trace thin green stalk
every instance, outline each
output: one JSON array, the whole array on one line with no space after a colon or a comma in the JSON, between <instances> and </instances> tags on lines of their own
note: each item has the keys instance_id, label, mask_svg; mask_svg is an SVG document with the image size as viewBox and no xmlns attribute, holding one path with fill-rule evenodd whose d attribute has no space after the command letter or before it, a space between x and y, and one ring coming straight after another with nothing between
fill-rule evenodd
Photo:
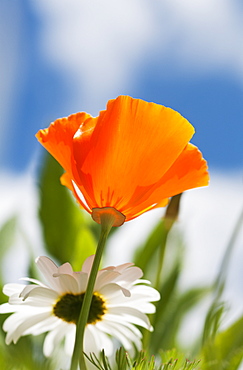
<instances>
[{"instance_id":1,"label":"thin green stalk","mask_svg":"<svg viewBox=\"0 0 243 370\"><path fill-rule=\"evenodd\" d=\"M235 248L235 243L243 224L243 210L242 210L237 220L232 233L229 241L226 248L219 270L218 275L215 282L215 296L219 299L220 299L223 292L226 280L228 267L230 262L230 258L233 252L234 246Z\"/></svg>"},{"instance_id":2,"label":"thin green stalk","mask_svg":"<svg viewBox=\"0 0 243 370\"><path fill-rule=\"evenodd\" d=\"M154 287L156 290L160 291L161 279L161 274L163 266L164 259L166 247L167 237L170 229L165 226L166 224L165 219L162 220L163 224L163 232L162 237L159 254L159 260L156 268L157 268L155 280ZM143 341L143 348L147 350L149 349L149 345L151 338L151 332L147 330L147 331L144 332ZM150 322L152 326L153 326L155 318L155 314L151 315L150 316Z\"/></svg>"},{"instance_id":3,"label":"thin green stalk","mask_svg":"<svg viewBox=\"0 0 243 370\"><path fill-rule=\"evenodd\" d=\"M163 266L164 259L166 247L167 240L168 234L170 229L164 227L163 237L162 237L159 254L159 260L158 262L156 275L154 287L156 290L160 291L161 279L161 274ZM165 224L165 220L162 220L163 224Z\"/></svg>"},{"instance_id":4,"label":"thin green stalk","mask_svg":"<svg viewBox=\"0 0 243 370\"><path fill-rule=\"evenodd\" d=\"M103 253L107 238L111 229L113 225L113 218L108 215L105 215L101 223L101 230L100 237L97 248L94 260L90 274L87 287L85 294L83 303L76 329L76 336L74 349L71 364L70 370L78 370L78 363L81 370L87 370L85 359L83 351L84 351L83 344L84 346L84 335L85 329L87 322L93 294L93 291L99 267L101 259Z\"/></svg>"},{"instance_id":5,"label":"thin green stalk","mask_svg":"<svg viewBox=\"0 0 243 370\"><path fill-rule=\"evenodd\" d=\"M164 217L162 221L163 225L163 231L161 235L161 241L159 257L155 279L154 288L160 292L161 288L161 275L163 267L165 253L167 242L167 238L170 231L174 223L177 219L179 211L180 202L182 194L178 194L171 198L171 200L168 206ZM146 350L149 348L151 337L151 331L146 331L143 338L143 345ZM155 314L150 316L150 320L152 327L156 318Z\"/></svg>"},{"instance_id":6,"label":"thin green stalk","mask_svg":"<svg viewBox=\"0 0 243 370\"><path fill-rule=\"evenodd\" d=\"M160 291L161 285L161 274L163 266L164 258L168 235L174 223L177 219L179 211L180 202L182 194L179 194L172 197L170 202L168 206L164 217L162 221L163 223L163 232L161 236L161 243L160 250L159 259L157 267L157 271L156 275L154 288Z\"/></svg>"}]
</instances>

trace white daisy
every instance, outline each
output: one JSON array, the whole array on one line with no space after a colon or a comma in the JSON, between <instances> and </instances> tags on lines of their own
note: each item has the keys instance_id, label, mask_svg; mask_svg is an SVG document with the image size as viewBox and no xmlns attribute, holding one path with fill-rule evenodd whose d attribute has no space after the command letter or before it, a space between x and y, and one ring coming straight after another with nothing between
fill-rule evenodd
<instances>
[{"instance_id":1,"label":"white daisy","mask_svg":"<svg viewBox=\"0 0 243 370\"><path fill-rule=\"evenodd\" d=\"M70 264L66 263L58 268L48 257L37 257L36 264L45 278L46 284L34 279L26 278L20 279L32 283L28 285L18 284L6 284L2 291L9 297L9 301L0 306L0 313L13 313L4 321L3 328L7 333L5 343L17 342L20 337L28 334L37 335L48 332L45 338L43 350L46 356L50 356L58 343L64 339L65 350L68 355L72 355L74 345L76 326L94 257L90 256L84 263L80 272L74 272ZM149 282L141 279L142 273L141 268L135 267L131 262L114 267L110 266L99 271L96 280L88 322L85 330L84 349L87 354L93 352L98 354L103 348L107 356L113 355L114 347L113 337L131 354L134 348L141 349L141 332L135 325L141 326L149 330L153 330L145 313L155 313L155 307L151 302L159 300L159 293L151 287L147 286Z\"/></svg>"}]
</instances>

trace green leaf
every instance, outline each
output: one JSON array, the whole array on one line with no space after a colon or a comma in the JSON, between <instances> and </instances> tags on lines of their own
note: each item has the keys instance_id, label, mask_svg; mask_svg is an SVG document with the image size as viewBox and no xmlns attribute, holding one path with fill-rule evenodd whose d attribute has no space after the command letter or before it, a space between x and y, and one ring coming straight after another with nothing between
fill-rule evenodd
<instances>
[{"instance_id":1,"label":"green leaf","mask_svg":"<svg viewBox=\"0 0 243 370\"><path fill-rule=\"evenodd\" d=\"M186 358L184 354L174 348L175 349L160 352L161 360L163 364L163 365L160 370L192 370L197 368L201 361L202 360L194 360L190 361Z\"/></svg>"},{"instance_id":2,"label":"green leaf","mask_svg":"<svg viewBox=\"0 0 243 370\"><path fill-rule=\"evenodd\" d=\"M203 369L212 370L237 370L242 362L243 350L243 317L242 317L229 327L229 328L222 332L217 334L214 339L209 338L207 342L204 346L202 352L204 359L204 364Z\"/></svg>"},{"instance_id":3,"label":"green leaf","mask_svg":"<svg viewBox=\"0 0 243 370\"><path fill-rule=\"evenodd\" d=\"M161 284L161 278L165 265L164 261L166 253L167 239L170 233L171 229L175 222L178 216L180 201L182 193L172 197L167 207L164 217L160 220L152 231L144 244L139 248L137 250L135 254L135 264L143 270L145 276L151 280L154 284L155 289L160 290ZM152 275L150 275L152 271Z\"/></svg>"},{"instance_id":4,"label":"green leaf","mask_svg":"<svg viewBox=\"0 0 243 370\"><path fill-rule=\"evenodd\" d=\"M153 327L156 328L161 325L161 323L167 320L166 315L170 312L171 302L173 302L176 292L177 284L180 272L180 267L181 263L180 259L177 260L171 271L162 283L162 288L161 286L160 293L161 299L157 302L155 302L156 310L155 314L150 315L150 321ZM153 350L154 346L154 332L152 333L145 329L141 329L143 333L143 348L149 349L152 348L152 352L155 353Z\"/></svg>"},{"instance_id":5,"label":"green leaf","mask_svg":"<svg viewBox=\"0 0 243 370\"><path fill-rule=\"evenodd\" d=\"M10 249L14 242L17 225L17 217L14 216L6 221L2 226L0 230L0 261L2 265L4 261L4 256L8 251ZM3 284L3 277L2 275L3 267L4 266L0 265L0 286L4 285ZM6 301L6 296L2 293L2 289L0 289L0 303ZM0 322L2 321L0 317Z\"/></svg>"},{"instance_id":6,"label":"green leaf","mask_svg":"<svg viewBox=\"0 0 243 370\"><path fill-rule=\"evenodd\" d=\"M221 323L222 316L225 311L225 304L216 300L212 304L209 309L207 313L204 325L203 336L203 343L205 343L208 339L212 338L213 339L218 331Z\"/></svg>"},{"instance_id":7,"label":"green leaf","mask_svg":"<svg viewBox=\"0 0 243 370\"><path fill-rule=\"evenodd\" d=\"M51 155L47 154L41 174L39 183L40 195L40 207L39 214L42 225L44 238L47 251L50 254L61 263L69 261L80 268L86 256L95 253L95 236L91 234L90 224L94 223L90 216L81 210L72 197L69 190L60 184L60 178L63 172L61 167Z\"/></svg>"},{"instance_id":8,"label":"green leaf","mask_svg":"<svg viewBox=\"0 0 243 370\"><path fill-rule=\"evenodd\" d=\"M129 362L128 361L128 357L126 352L124 348L122 347L116 351L116 361L118 369L119 370L126 370L128 367Z\"/></svg>"},{"instance_id":9,"label":"green leaf","mask_svg":"<svg viewBox=\"0 0 243 370\"><path fill-rule=\"evenodd\" d=\"M9 249L12 245L14 241L17 223L17 217L15 216L6 221L3 225L0 230L0 260L2 260L4 256L4 255Z\"/></svg>"},{"instance_id":10,"label":"green leaf","mask_svg":"<svg viewBox=\"0 0 243 370\"><path fill-rule=\"evenodd\" d=\"M161 321L164 314L167 308L167 305L170 304L171 299L173 299L173 295L176 294L177 285L180 275L181 270L181 266L182 260L178 259L169 274L165 279L163 283L160 291L161 299L157 302L156 307L156 313L155 318L154 325L156 325L156 320Z\"/></svg>"},{"instance_id":11,"label":"green leaf","mask_svg":"<svg viewBox=\"0 0 243 370\"><path fill-rule=\"evenodd\" d=\"M83 224L81 228L77 233L76 238L72 255L72 258L70 258L70 262L75 272L80 270L85 259L91 255L95 253L96 248L97 244L97 241L94 236L90 229L84 225Z\"/></svg>"},{"instance_id":12,"label":"green leaf","mask_svg":"<svg viewBox=\"0 0 243 370\"><path fill-rule=\"evenodd\" d=\"M100 354L100 358L93 353L91 353L88 355L84 353L85 357L90 361L90 363L94 365L97 369L102 370L111 370L111 369L108 358L106 356L104 350L102 350L102 352Z\"/></svg>"},{"instance_id":13,"label":"green leaf","mask_svg":"<svg viewBox=\"0 0 243 370\"><path fill-rule=\"evenodd\" d=\"M136 252L134 257L134 261L135 265L141 268L145 274L147 270L148 270L150 266L150 262L155 252L162 244L164 239L167 235L167 232L165 228L164 223L161 219L156 226L154 228L147 239L143 246L140 247Z\"/></svg>"},{"instance_id":14,"label":"green leaf","mask_svg":"<svg viewBox=\"0 0 243 370\"><path fill-rule=\"evenodd\" d=\"M16 344L5 345L2 337L0 335L0 368L4 370L54 370L56 367L52 361L44 357L42 350L42 342L35 339L35 345L31 336L21 338Z\"/></svg>"},{"instance_id":15,"label":"green leaf","mask_svg":"<svg viewBox=\"0 0 243 370\"><path fill-rule=\"evenodd\" d=\"M89 360L97 369L102 370L167 370L192 370L196 369L201 360L188 361L190 360L185 359L185 356L179 352L175 350L170 351L161 353L161 361L155 361L155 356L148 357L145 351L140 351L135 358L132 359L122 347L116 353L116 365L112 367L111 366L108 359L105 355L104 351L102 351L99 360L96 355L90 354L89 356L85 355Z\"/></svg>"},{"instance_id":16,"label":"green leaf","mask_svg":"<svg viewBox=\"0 0 243 370\"><path fill-rule=\"evenodd\" d=\"M186 314L208 294L210 288L206 287L200 287L191 289L182 294L176 293L171 298L169 303L167 303L167 307L162 317L156 320L156 325L154 325L154 331L151 338L151 349L152 353L157 353L160 348L167 349L172 348L176 345L177 339L178 330ZM162 299L163 302L163 296Z\"/></svg>"},{"instance_id":17,"label":"green leaf","mask_svg":"<svg viewBox=\"0 0 243 370\"><path fill-rule=\"evenodd\" d=\"M221 300L222 295L224 291L227 275L227 273L231 257L235 246L235 242L242 227L243 223L243 210L238 218L235 226L231 236L224 253L219 270L214 283L212 291L213 295L212 302L208 310L205 321L204 326L202 341L204 344L211 336L213 340L213 338L216 334L219 329L221 317L225 310L225 304Z\"/></svg>"},{"instance_id":18,"label":"green leaf","mask_svg":"<svg viewBox=\"0 0 243 370\"><path fill-rule=\"evenodd\" d=\"M215 281L215 300L219 300L223 293L227 276L227 272L229 267L230 262L236 242L238 236L242 228L243 224L243 209L242 211L238 218L227 246L223 257L221 263L218 274Z\"/></svg>"}]
</instances>

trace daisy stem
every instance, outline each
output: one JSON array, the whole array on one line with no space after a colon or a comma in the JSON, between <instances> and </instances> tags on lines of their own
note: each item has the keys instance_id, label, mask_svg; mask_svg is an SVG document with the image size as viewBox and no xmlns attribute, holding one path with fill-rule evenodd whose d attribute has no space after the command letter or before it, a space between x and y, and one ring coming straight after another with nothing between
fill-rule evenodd
<instances>
[{"instance_id":1,"label":"daisy stem","mask_svg":"<svg viewBox=\"0 0 243 370\"><path fill-rule=\"evenodd\" d=\"M71 364L70 370L78 370L78 363L81 370L87 370L84 354L84 334L88 319L95 283L101 259L108 236L111 229L114 224L114 219L113 215L106 214L101 217L101 228L100 237L96 251L86 290L82 307L76 329L76 335L74 349Z\"/></svg>"}]
</instances>

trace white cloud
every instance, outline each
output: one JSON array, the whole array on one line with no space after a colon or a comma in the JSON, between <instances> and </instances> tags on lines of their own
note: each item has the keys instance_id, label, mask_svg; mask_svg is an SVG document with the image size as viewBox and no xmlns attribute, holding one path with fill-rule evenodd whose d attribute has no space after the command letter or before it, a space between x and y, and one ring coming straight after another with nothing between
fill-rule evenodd
<instances>
[{"instance_id":1,"label":"white cloud","mask_svg":"<svg viewBox=\"0 0 243 370\"><path fill-rule=\"evenodd\" d=\"M227 279L227 287L225 297L238 313L243 311L243 302L241 293L243 278L242 270L243 252L243 226L242 222L243 202L243 172L238 172L237 174L229 173L223 174L212 172L210 187L203 189L196 189L190 192L185 200L180 217L182 230L184 231L187 249L183 285L190 285L193 278L193 283L206 283L211 282L216 277L225 251L231 239L241 214L241 226L238 236L234 242L234 247L231 260L229 262L229 269Z\"/></svg>"},{"instance_id":2,"label":"white cloud","mask_svg":"<svg viewBox=\"0 0 243 370\"><path fill-rule=\"evenodd\" d=\"M38 256L42 250L42 239L40 227L37 216L38 212L38 200L37 189L35 185L34 177L32 172L29 168L26 173L19 175L13 173L5 172L0 172L0 202L1 206L0 219L0 229L4 224L5 222L13 217L17 216L17 226L13 233L14 233L13 244L4 258L4 263L1 264L5 267L3 273L6 282L13 282L26 275L26 271L32 252L34 257Z\"/></svg>"},{"instance_id":3,"label":"white cloud","mask_svg":"<svg viewBox=\"0 0 243 370\"><path fill-rule=\"evenodd\" d=\"M136 70L148 60L156 60L160 63L169 59L177 70L183 69L187 74L224 71L243 79L243 34L242 11L238 0L169 0L152 2L144 0L106 0L102 1L94 0L88 2L77 0L62 1L54 0L43 0L32 3L42 20L43 25L41 39L42 47L47 59L68 74L77 90L77 99L82 99L82 105L90 111L104 107L104 101L122 92L135 81L133 77ZM165 73L169 73L168 66Z\"/></svg>"},{"instance_id":4,"label":"white cloud","mask_svg":"<svg viewBox=\"0 0 243 370\"><path fill-rule=\"evenodd\" d=\"M43 50L49 60L73 76L73 85L79 86L79 91L82 95L82 106L92 109L99 106L100 99L111 98L129 83L137 63L144 55L144 45L148 45L153 36L153 27L151 28L154 19L148 2L141 0L131 0L116 1L106 0L102 1L96 0L89 1L71 0L59 1L53 0L35 2L36 9L43 18L43 27L42 42Z\"/></svg>"},{"instance_id":5,"label":"white cloud","mask_svg":"<svg viewBox=\"0 0 243 370\"><path fill-rule=\"evenodd\" d=\"M176 0L166 0L169 21L167 26L169 30L169 38L174 41L174 47L175 57L178 56L178 64L183 63L185 68L192 68L198 72L212 70L230 70L233 74L240 75L243 82L243 52L242 48L243 40L243 30L242 17L243 11L239 1L235 0L188 0L184 1ZM162 10L165 7L161 6Z\"/></svg>"}]
</instances>

